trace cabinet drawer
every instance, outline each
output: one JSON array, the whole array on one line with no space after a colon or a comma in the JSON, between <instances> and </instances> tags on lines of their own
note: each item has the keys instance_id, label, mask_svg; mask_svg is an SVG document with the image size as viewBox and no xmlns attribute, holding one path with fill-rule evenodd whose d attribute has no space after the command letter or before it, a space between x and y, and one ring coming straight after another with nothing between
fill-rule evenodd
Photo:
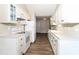
<instances>
[{"instance_id":1,"label":"cabinet drawer","mask_svg":"<svg viewBox=\"0 0 79 59\"><path fill-rule=\"evenodd\" d=\"M20 44L20 51L21 53L25 53L27 49L26 50L26 45L24 44Z\"/></svg>"},{"instance_id":2,"label":"cabinet drawer","mask_svg":"<svg viewBox=\"0 0 79 59\"><path fill-rule=\"evenodd\" d=\"M18 40L19 43L24 43L25 42L24 39L25 41L25 36L21 34L20 33Z\"/></svg>"},{"instance_id":3,"label":"cabinet drawer","mask_svg":"<svg viewBox=\"0 0 79 59\"><path fill-rule=\"evenodd\" d=\"M26 45L24 43L20 43L19 46L19 52L22 53L20 54L25 53L26 47Z\"/></svg>"},{"instance_id":4,"label":"cabinet drawer","mask_svg":"<svg viewBox=\"0 0 79 59\"><path fill-rule=\"evenodd\" d=\"M24 43L24 38L22 37L18 39L20 40L19 41L18 40L19 44Z\"/></svg>"}]
</instances>

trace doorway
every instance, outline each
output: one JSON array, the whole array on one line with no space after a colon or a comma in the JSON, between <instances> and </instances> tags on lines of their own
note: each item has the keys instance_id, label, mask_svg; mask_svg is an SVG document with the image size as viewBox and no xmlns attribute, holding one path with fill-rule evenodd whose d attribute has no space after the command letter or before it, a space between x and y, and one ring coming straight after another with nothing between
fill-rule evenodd
<instances>
[{"instance_id":1,"label":"doorway","mask_svg":"<svg viewBox=\"0 0 79 59\"><path fill-rule=\"evenodd\" d=\"M50 20L50 17L42 16L38 16L40 17L36 17L36 33L47 33L49 29L50 25L49 27L50 22L49 24Z\"/></svg>"}]
</instances>

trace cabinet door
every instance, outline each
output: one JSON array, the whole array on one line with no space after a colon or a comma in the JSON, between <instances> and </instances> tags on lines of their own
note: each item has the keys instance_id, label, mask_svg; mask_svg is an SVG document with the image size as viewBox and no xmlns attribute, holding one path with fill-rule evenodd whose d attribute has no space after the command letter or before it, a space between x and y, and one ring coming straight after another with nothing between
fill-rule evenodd
<instances>
[{"instance_id":1,"label":"cabinet door","mask_svg":"<svg viewBox=\"0 0 79 59\"><path fill-rule=\"evenodd\" d=\"M18 54L17 51L17 38L12 38L14 37L10 38L12 37L0 37L0 55L14 55Z\"/></svg>"},{"instance_id":2,"label":"cabinet door","mask_svg":"<svg viewBox=\"0 0 79 59\"><path fill-rule=\"evenodd\" d=\"M1 20L0 21L8 21L9 20L8 15L9 17L9 11L10 13L9 8L10 7L6 4L0 4L0 18Z\"/></svg>"},{"instance_id":3,"label":"cabinet door","mask_svg":"<svg viewBox=\"0 0 79 59\"><path fill-rule=\"evenodd\" d=\"M12 4L11 3L9 7L10 11L10 20L12 21L16 21L16 6Z\"/></svg>"},{"instance_id":4,"label":"cabinet door","mask_svg":"<svg viewBox=\"0 0 79 59\"><path fill-rule=\"evenodd\" d=\"M67 4L63 4L62 7L62 18L63 22L79 22L79 9L78 5L74 5L73 3L73 5Z\"/></svg>"},{"instance_id":5,"label":"cabinet door","mask_svg":"<svg viewBox=\"0 0 79 59\"><path fill-rule=\"evenodd\" d=\"M0 4L0 17L1 21L12 21L16 20L16 7L14 5L10 4Z\"/></svg>"},{"instance_id":6,"label":"cabinet door","mask_svg":"<svg viewBox=\"0 0 79 59\"><path fill-rule=\"evenodd\" d=\"M27 20L28 20L29 17L30 19L29 13L26 8L25 9L26 6L22 4L16 4L16 10L17 16L15 17L19 18L23 18ZM25 6L25 7L24 7L24 6Z\"/></svg>"},{"instance_id":7,"label":"cabinet door","mask_svg":"<svg viewBox=\"0 0 79 59\"><path fill-rule=\"evenodd\" d=\"M30 40L27 42L26 42L28 38L29 40L29 37L27 37L26 39L25 34L20 34L19 37L18 41L19 39L18 44L19 42L19 51L21 54L25 53L28 48L29 48L30 44Z\"/></svg>"}]
</instances>

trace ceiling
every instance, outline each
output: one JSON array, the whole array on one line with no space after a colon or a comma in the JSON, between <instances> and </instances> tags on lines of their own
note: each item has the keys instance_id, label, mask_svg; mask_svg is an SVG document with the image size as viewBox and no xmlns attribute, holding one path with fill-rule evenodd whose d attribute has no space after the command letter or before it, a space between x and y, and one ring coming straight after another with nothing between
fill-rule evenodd
<instances>
[{"instance_id":1,"label":"ceiling","mask_svg":"<svg viewBox=\"0 0 79 59\"><path fill-rule=\"evenodd\" d=\"M58 4L30 4L26 6L30 8L28 9L30 9L34 12L36 16L52 16L55 11Z\"/></svg>"}]
</instances>

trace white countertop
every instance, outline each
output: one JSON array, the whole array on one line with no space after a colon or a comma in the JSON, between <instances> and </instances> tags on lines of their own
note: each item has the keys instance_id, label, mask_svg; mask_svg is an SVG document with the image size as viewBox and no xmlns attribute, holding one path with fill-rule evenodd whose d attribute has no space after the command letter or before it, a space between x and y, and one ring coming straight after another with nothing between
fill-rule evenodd
<instances>
[{"instance_id":1,"label":"white countertop","mask_svg":"<svg viewBox=\"0 0 79 59\"><path fill-rule=\"evenodd\" d=\"M63 31L65 32L61 31L51 30L48 31L52 33L55 35L60 39L71 40L77 40L75 41L79 40L79 31Z\"/></svg>"},{"instance_id":2,"label":"white countertop","mask_svg":"<svg viewBox=\"0 0 79 59\"><path fill-rule=\"evenodd\" d=\"M22 31L20 32L15 33L11 34L13 33L8 34L10 33L6 34L0 35L0 38L18 38L19 34L25 34L25 37L29 36L29 32L25 31Z\"/></svg>"}]
</instances>

